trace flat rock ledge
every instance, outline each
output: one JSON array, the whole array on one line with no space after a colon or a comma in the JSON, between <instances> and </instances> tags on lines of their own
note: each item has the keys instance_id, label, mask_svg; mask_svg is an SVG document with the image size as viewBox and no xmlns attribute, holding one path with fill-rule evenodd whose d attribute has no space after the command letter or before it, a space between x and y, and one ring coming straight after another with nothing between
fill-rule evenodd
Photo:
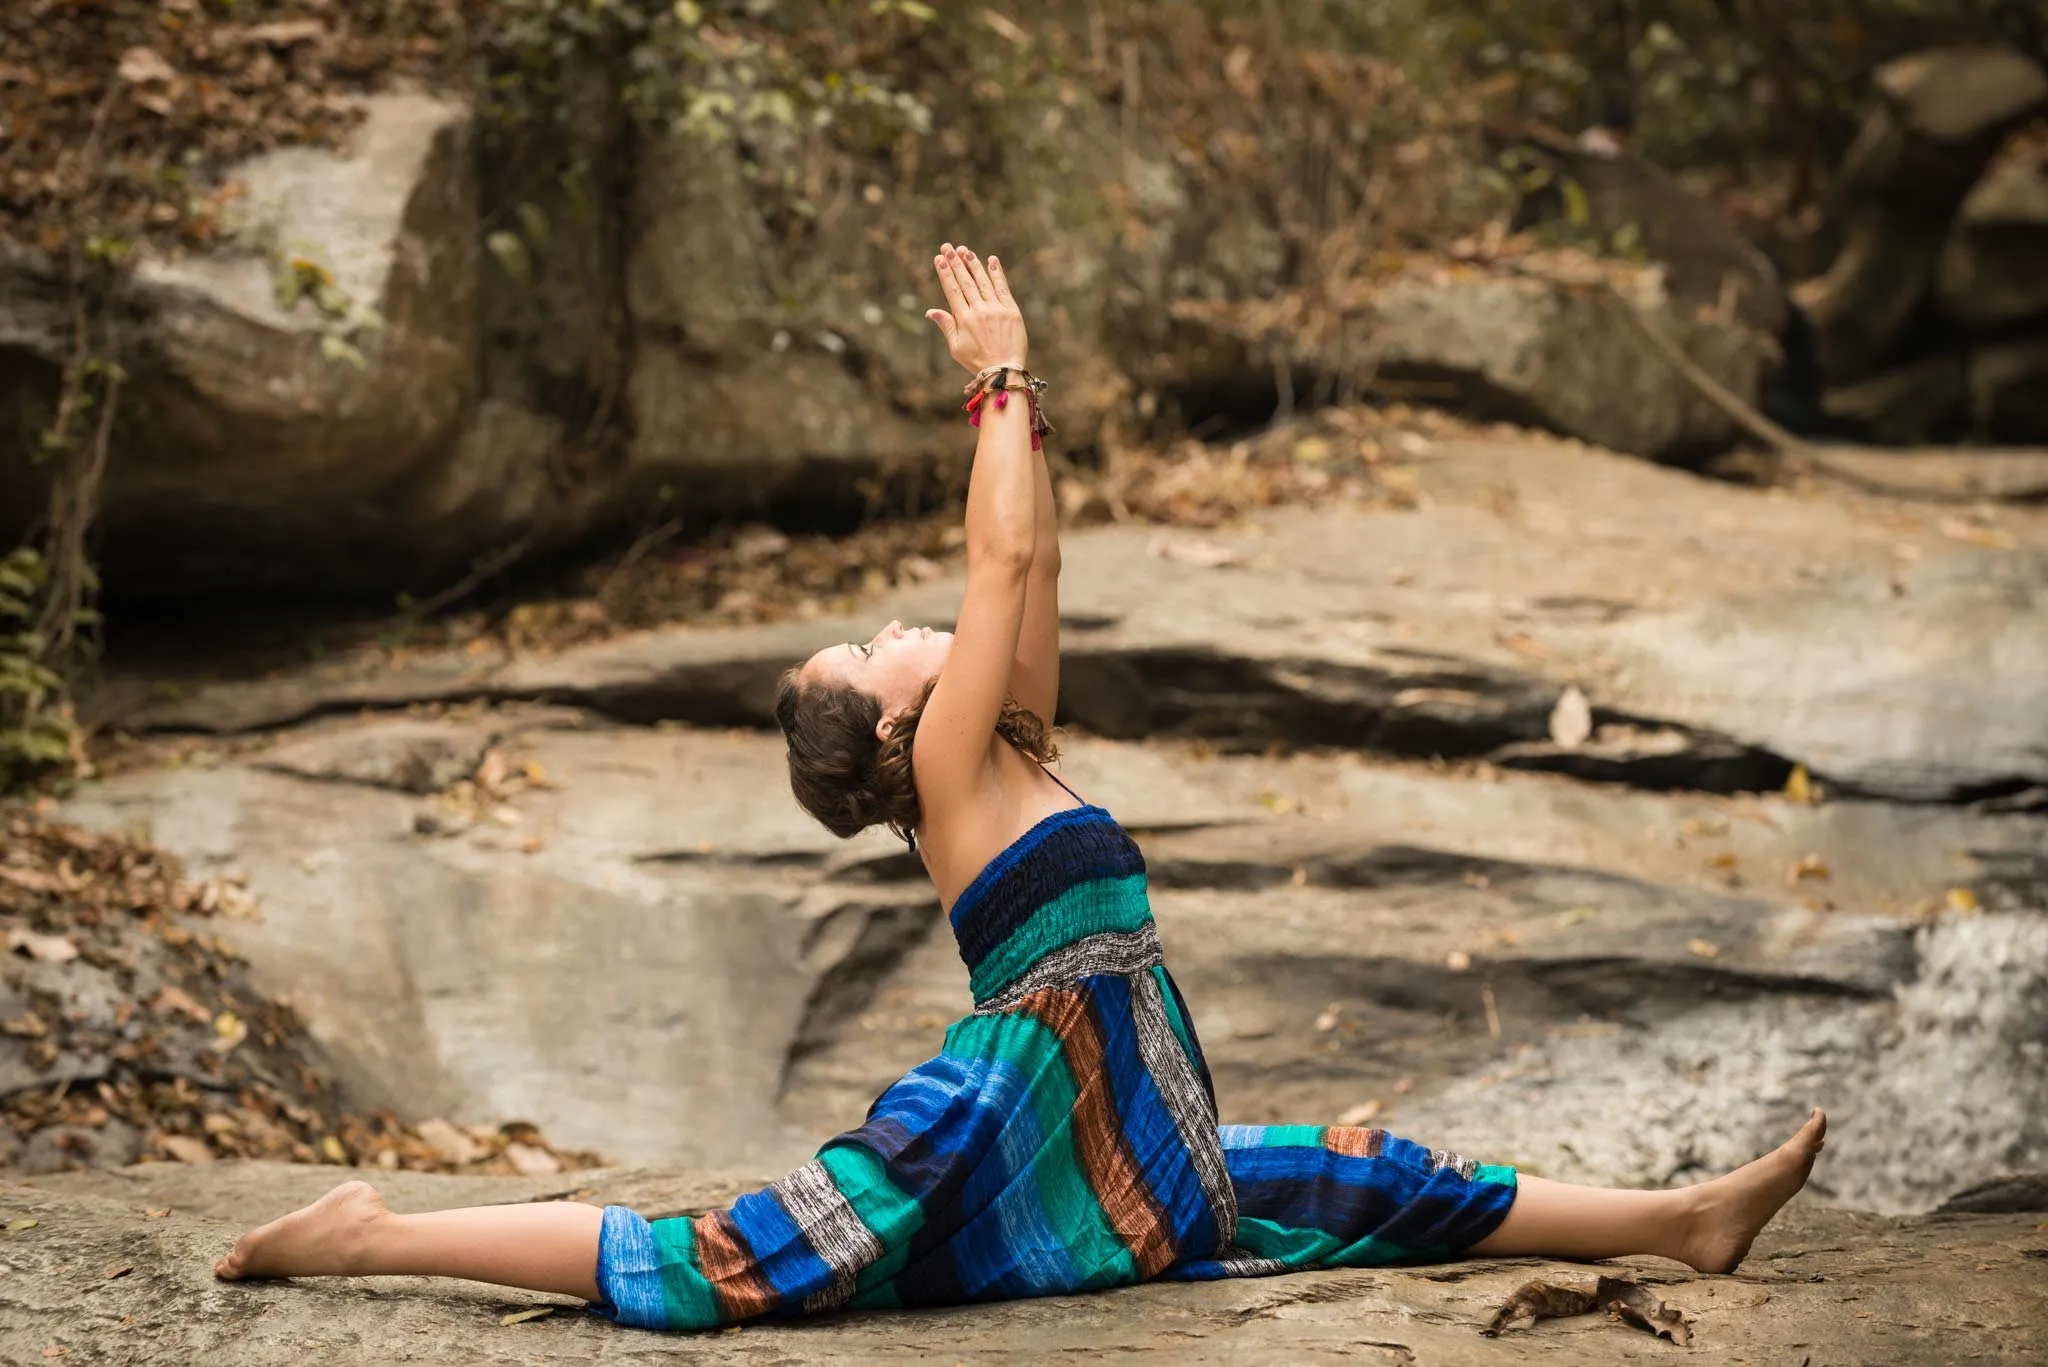
<instances>
[{"instance_id":1,"label":"flat rock ledge","mask_svg":"<svg viewBox=\"0 0 2048 1367\"><path fill-rule=\"evenodd\" d=\"M204 1364L654 1362L795 1364L1049 1361L1084 1353L1097 1362L1408 1364L1592 1363L1674 1356L1705 1367L1742 1363L2038 1363L2048 1351L2048 1236L2042 1214L1958 1215L1895 1220L1795 1203L1763 1237L1740 1275L1708 1277L1651 1258L1595 1267L1526 1259L1314 1274L1196 1286L1152 1286L1098 1295L945 1310L849 1315L699 1335L661 1335L610 1327L563 1301L467 1283L380 1279L221 1285L209 1267L243 1224L312 1199L337 1175L289 1165L236 1164L197 1169L163 1165L43 1178L1 1189L0 1362ZM574 1195L667 1214L721 1204L752 1184L741 1175L641 1169L534 1181L391 1174L384 1189L396 1210ZM1626 1271L1693 1319L1690 1353L1598 1315L1518 1327L1493 1340L1478 1332L1499 1302L1528 1279L1588 1285L1598 1271ZM504 1317L552 1303L561 1307L546 1316L505 1325Z\"/></svg>"}]
</instances>

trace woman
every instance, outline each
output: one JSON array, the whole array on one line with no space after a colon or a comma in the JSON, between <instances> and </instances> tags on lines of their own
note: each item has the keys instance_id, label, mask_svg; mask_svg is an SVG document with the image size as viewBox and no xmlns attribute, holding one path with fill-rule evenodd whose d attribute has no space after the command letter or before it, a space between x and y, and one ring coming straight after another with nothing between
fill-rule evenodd
<instances>
[{"instance_id":1,"label":"woman","mask_svg":"<svg viewBox=\"0 0 2048 1367\"><path fill-rule=\"evenodd\" d=\"M887 1090L859 1129L830 1141L811 1164L722 1212L649 1222L628 1209L555 1202L396 1216L361 1182L243 1237L215 1269L222 1278L332 1274L440 1274L576 1296L624 1324L671 1329L710 1327L768 1314L985 1300L1097 1289L1159 1278L1190 1280L1470 1255L1667 1256L1706 1272L1734 1269L1762 1227L1803 1184L1825 1135L1819 1111L1779 1150L1717 1181L1679 1191L1605 1191L1518 1175L1364 1128L1220 1126L1189 1010L1161 961L1139 851L1108 813L1079 799L1046 770L1058 685L1057 526L1024 324L999 262L947 244L934 260L949 308L928 313L965 369L979 434L967 505L967 579L956 635L890 625L870 640L825 648L785 677L776 704L801 805L841 837L886 824L923 856L968 968L977 1009L948 1031L943 1052Z\"/></svg>"}]
</instances>

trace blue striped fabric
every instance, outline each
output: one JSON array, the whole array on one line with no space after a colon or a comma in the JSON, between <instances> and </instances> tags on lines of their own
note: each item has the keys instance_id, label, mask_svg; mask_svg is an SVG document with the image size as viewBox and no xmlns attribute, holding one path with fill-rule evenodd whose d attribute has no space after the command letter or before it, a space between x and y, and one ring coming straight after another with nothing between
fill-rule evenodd
<instances>
[{"instance_id":1,"label":"blue striped fabric","mask_svg":"<svg viewBox=\"0 0 2048 1367\"><path fill-rule=\"evenodd\" d=\"M1104 810L1085 805L1043 820L981 872L950 913L977 1007L948 1030L942 1052L885 1091L860 1127L829 1142L813 1162L721 1212L650 1222L623 1207L606 1210L600 1244L598 1312L635 1326L681 1330L825 1309L964 1303L1108 1288L1156 1278L1195 1280L1458 1255L1493 1231L1513 1202L1514 1175L1371 1130L1308 1126L1218 1127L1212 1085L1186 1004L1161 959L1139 849Z\"/></svg>"}]
</instances>

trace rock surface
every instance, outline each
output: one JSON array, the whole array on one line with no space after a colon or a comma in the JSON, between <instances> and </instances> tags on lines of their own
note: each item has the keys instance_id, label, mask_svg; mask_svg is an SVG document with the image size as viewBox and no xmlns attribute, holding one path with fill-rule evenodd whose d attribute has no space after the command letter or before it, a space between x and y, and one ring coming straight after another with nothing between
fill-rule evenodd
<instances>
[{"instance_id":1,"label":"rock surface","mask_svg":"<svg viewBox=\"0 0 2048 1367\"><path fill-rule=\"evenodd\" d=\"M1977 329L2048 316L2048 226L2048 142L2020 148L1996 161L1963 202L1940 262L1939 301L1943 313Z\"/></svg>"},{"instance_id":2,"label":"rock surface","mask_svg":"<svg viewBox=\"0 0 2048 1367\"><path fill-rule=\"evenodd\" d=\"M105 573L142 591L174 583L187 591L245 591L328 579L344 587L393 574L466 562L480 547L478 520L442 517L450 486L477 482L478 474L445 461L471 410L478 350L473 287L477 226L466 108L423 94L373 96L345 155L298 147L269 152L238 168L249 220L236 244L218 253L142 260L127 289L133 341L121 359L130 376L104 495ZM36 326L30 306L43 286L22 258L0 275L0 340L16 358L55 367L69 354L68 315L57 309ZM0 461L1 531L19 533L18 519L37 506L29 461ZM33 433L52 397L34 389L16 390L10 431ZM517 502L517 484L493 479L495 496ZM482 533L495 533L516 512L500 507ZM280 277L293 278L293 306L282 305ZM391 563L401 552L415 557L409 568Z\"/></svg>"},{"instance_id":3,"label":"rock surface","mask_svg":"<svg viewBox=\"0 0 2048 1367\"><path fill-rule=\"evenodd\" d=\"M1730 790L1778 787L1795 761L1847 790L1914 801L1965 798L2048 782L2048 721L2032 703L2048 682L2048 637L2028 629L2048 575L2048 522L2017 508L1986 524L1883 500L1742 490L1566 444L1443 443L1419 456L1413 477L1427 504L1414 511L1341 507L1279 511L1209 539L1245 563L1191 573L1151 529L1107 527L1066 538L1064 718L1106 737L1209 736L1235 745L1326 744L1400 755L1483 757L1646 785ZM870 635L867 618L945 621L958 605L957 579L892 595L855 620L704 631L655 631L546 658L424 657L397 669L341 664L120 710L113 691L106 720L133 727L232 731L276 726L337 709L465 699L555 699L642 724L666 718L713 725L765 725L773 675L824 641ZM1575 681L1593 702L1597 745L1563 754L1549 739L1548 716L1564 686Z\"/></svg>"},{"instance_id":4,"label":"rock surface","mask_svg":"<svg viewBox=\"0 0 2048 1367\"><path fill-rule=\"evenodd\" d=\"M1768 1234L1746 1279L1700 1279L1642 1265L1697 1321L1699 1355L1727 1363L1826 1353L1867 1361L2032 1360L2043 1347L2038 1215L1938 1215L1900 1223L1853 1212L2013 1207L2048 1163L2048 878L2038 608L2048 531L2040 510L1909 503L1831 488L1744 490L1558 441L1429 445L1389 474L1415 506L1286 508L1204 535L1119 526L1068 536L1064 680L1067 782L1120 814L1145 849L1164 943L1201 1028L1225 1120L1367 1121L1562 1179L1663 1186L1727 1168L1779 1141L1810 1103L1829 1106L1836 1127L1809 1194ZM289 993L356 1103L486 1124L516 1119L653 1170L477 1185L391 1175L401 1209L576 1193L665 1213L721 1203L860 1119L874 1093L927 1056L967 999L952 939L915 861L879 833L840 845L802 817L785 792L774 734L754 729L773 673L850 622L707 631L678 628L517 659L468 654L337 665L158 699L125 714L131 728L184 729L179 764L131 767L73 797L65 813L105 827L143 827L196 871L242 870L262 915L221 926L264 991ZM964 1360L1034 1347L1218 1361L1600 1359L1660 1349L1595 1316L1482 1341L1476 1326L1523 1279L1589 1275L1536 1264L1353 1273L925 1315L854 1318L681 1342L626 1334L569 1315L499 1327L533 1298L457 1286L214 1287L204 1268L236 1228L316 1196L328 1170L159 1165L0 1187L12 1273L0 1287L4 1352L145 1361L703 1353L740 1360ZM943 620L959 589L943 578L868 611Z\"/></svg>"},{"instance_id":5,"label":"rock surface","mask_svg":"<svg viewBox=\"0 0 2048 1367\"><path fill-rule=\"evenodd\" d=\"M1840 171L1843 243L1826 275L1802 288L1802 299L1816 331L1822 369L1834 385L1860 379L1876 368L1933 286L1955 214L2008 133L2048 102L2048 72L2016 51L1986 47L1929 49L1881 67L1875 80L1879 98Z\"/></svg>"},{"instance_id":6,"label":"rock surface","mask_svg":"<svg viewBox=\"0 0 2048 1367\"><path fill-rule=\"evenodd\" d=\"M675 1338L603 1325L568 1302L463 1283L384 1279L226 1285L212 1281L209 1266L243 1226L318 1195L330 1172L239 1163L200 1172L149 1167L0 1188L0 1217L36 1224L3 1236L10 1275L0 1282L0 1358L39 1363L54 1347L67 1362L248 1367L316 1361L518 1363L579 1360L807 1364L1065 1360L1078 1353L1103 1361L1374 1363L1452 1367L1513 1361L1572 1363L1623 1360L1678 1350L1599 1315L1545 1322L1487 1340L1477 1332L1513 1288L1531 1279L1590 1285L1593 1268L1526 1260L1319 1274L1192 1286L1157 1285L1097 1295L934 1311L853 1315ZM1895 1221L1795 1204L1765 1235L1740 1275L1708 1278L1650 1259L1613 1267L1642 1279L1694 1320L1690 1361L1713 1364L1817 1360L1932 1367L1960 1360L2027 1363L2048 1348L2048 1286L2038 1270L2048 1241L2034 1216L1978 1215ZM655 1171L593 1174L550 1181L410 1177L385 1184L395 1209L415 1210L566 1194L663 1213L701 1209L738 1195L746 1182ZM547 1317L503 1325L505 1315L554 1304Z\"/></svg>"},{"instance_id":7,"label":"rock surface","mask_svg":"<svg viewBox=\"0 0 2048 1367\"><path fill-rule=\"evenodd\" d=\"M1380 370L1389 376L1453 382L1464 406L1527 422L1622 452L1650 456L1726 445L1738 432L1725 413L1704 399L1618 310L1633 306L1730 392L1753 399L1760 389L1766 347L1765 334L1742 324L1739 314L1724 321L1700 316L1700 307L1651 283L1625 303L1602 286L1578 287L1530 277L1446 282L1402 282L1378 293L1372 302L1378 323L1371 345Z\"/></svg>"},{"instance_id":8,"label":"rock surface","mask_svg":"<svg viewBox=\"0 0 2048 1367\"><path fill-rule=\"evenodd\" d=\"M1854 494L1746 491L1560 443L1441 443L1416 457L1414 510L1278 510L1199 543L1233 552L1200 571L1156 532L1116 527L1068 537L1063 712L1085 731L1144 744L1074 743L1066 772L1138 830L1159 882L1163 932L1211 1034L1219 1084L1232 1119L1332 1118L1373 1102L1396 1123L1457 1130L1465 1146L1591 1180L1678 1181L1753 1153L1815 1098L1839 1109L1854 1165L1835 1195L1863 1206L1912 1210L2041 1157L2045 1139L2027 1118L2043 1027L2020 1003L2043 978L2041 841L2043 640L2030 630L2048 524L2019 508L1990 523ZM786 798L773 734L642 730L653 722L759 726L773 674L853 624L829 621L743 629L658 631L517 661L463 655L214 686L130 714L129 726L242 732L326 718L211 767L133 771L96 787L72 811L105 824L140 823L188 858L248 868L267 917L233 932L270 990L289 991L366 1100L469 1121L517 1117L622 1158L765 1162L851 1124L966 1005L953 947L915 867L881 836L835 847ZM431 798L416 791L471 763L546 779L486 802L467 778ZM870 614L943 621L959 589L944 580L876 605ZM1832 796L1818 808L1771 798L1798 762ZM405 705L454 708L439 720L328 715ZM1591 700L1577 735L1554 721L1567 686ZM1607 1096L1630 1097L1626 1140L1604 1130ZM1260 757L1274 745L1335 747L1317 760ZM1386 760L1460 760L1436 774ZM1943 906L1986 909L1948 926Z\"/></svg>"},{"instance_id":9,"label":"rock surface","mask_svg":"<svg viewBox=\"0 0 2048 1367\"><path fill-rule=\"evenodd\" d=\"M1990 441L2029 441L2048 431L2048 336L1981 348L1971 356L1968 377L1972 425L1977 433Z\"/></svg>"}]
</instances>

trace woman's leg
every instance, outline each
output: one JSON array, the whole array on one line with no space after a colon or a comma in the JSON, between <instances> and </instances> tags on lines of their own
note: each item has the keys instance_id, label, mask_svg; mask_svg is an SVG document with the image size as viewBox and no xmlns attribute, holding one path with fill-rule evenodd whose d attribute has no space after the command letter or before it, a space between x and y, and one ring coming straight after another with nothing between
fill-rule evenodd
<instances>
[{"instance_id":1,"label":"woman's leg","mask_svg":"<svg viewBox=\"0 0 2048 1367\"><path fill-rule=\"evenodd\" d=\"M224 1279L334 1275L415 1275L456 1277L595 1301L600 1298L596 1278L602 1210L592 1205L559 1201L479 1207L414 1215L393 1215L373 1188L360 1181L343 1184L317 1202L248 1233L215 1266L216 1275Z\"/></svg>"},{"instance_id":2,"label":"woman's leg","mask_svg":"<svg viewBox=\"0 0 2048 1367\"><path fill-rule=\"evenodd\" d=\"M1471 1250L1481 1256L1544 1256L1590 1260L1644 1254L1675 1259L1703 1272L1730 1272L1742 1261L1760 1230L1803 1185L1824 1142L1827 1118L1817 1109L1798 1133L1772 1153L1718 1179L1687 1188L1662 1191L1631 1191L1581 1187L1528 1176L1519 1177L1514 1202L1499 1227Z\"/></svg>"}]
</instances>

